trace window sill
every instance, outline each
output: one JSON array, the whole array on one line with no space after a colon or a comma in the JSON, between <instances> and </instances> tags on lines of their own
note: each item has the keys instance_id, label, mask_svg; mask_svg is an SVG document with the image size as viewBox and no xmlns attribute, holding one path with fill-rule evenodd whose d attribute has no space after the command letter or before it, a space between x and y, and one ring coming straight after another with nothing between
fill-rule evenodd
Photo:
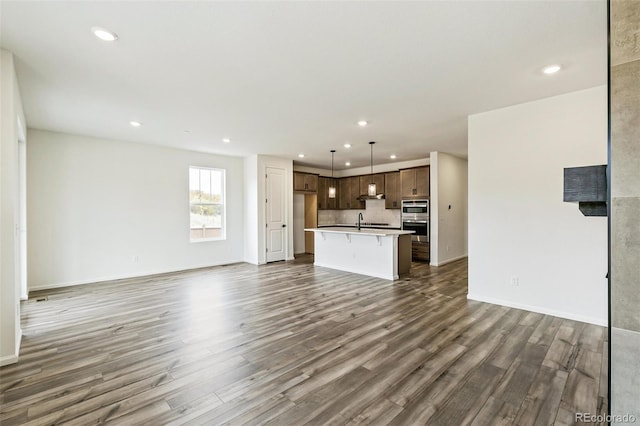
<instances>
[{"instance_id":1,"label":"window sill","mask_svg":"<svg viewBox=\"0 0 640 426\"><path fill-rule=\"evenodd\" d=\"M226 237L220 237L216 238L206 238L194 239L190 239L190 243L213 242L211 241L225 241L226 239Z\"/></svg>"}]
</instances>

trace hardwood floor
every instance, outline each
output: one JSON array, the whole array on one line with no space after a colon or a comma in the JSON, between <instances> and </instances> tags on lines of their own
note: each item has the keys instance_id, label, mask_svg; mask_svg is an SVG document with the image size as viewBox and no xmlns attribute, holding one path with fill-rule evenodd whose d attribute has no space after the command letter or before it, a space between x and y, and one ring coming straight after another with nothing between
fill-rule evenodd
<instances>
[{"instance_id":1,"label":"hardwood floor","mask_svg":"<svg viewBox=\"0 0 640 426\"><path fill-rule=\"evenodd\" d=\"M575 412L606 413L606 329L598 326L467 300L467 260L436 268L416 262L409 277L393 282L312 266L309 256L299 260L259 266L241 264L39 292L23 304L23 338L20 363L0 368L0 423L4 426L19 424L38 425L64 424L83 425L107 422L118 424L259 424L282 425L324 424L457 425L527 425L574 424Z\"/></svg>"}]
</instances>

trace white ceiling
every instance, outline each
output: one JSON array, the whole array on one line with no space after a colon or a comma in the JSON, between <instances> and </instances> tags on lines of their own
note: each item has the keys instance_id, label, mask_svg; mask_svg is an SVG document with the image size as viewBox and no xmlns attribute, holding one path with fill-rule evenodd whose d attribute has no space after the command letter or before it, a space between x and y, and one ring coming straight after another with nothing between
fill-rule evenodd
<instances>
[{"instance_id":1,"label":"white ceiling","mask_svg":"<svg viewBox=\"0 0 640 426\"><path fill-rule=\"evenodd\" d=\"M336 168L351 160L353 168L369 164L368 140L375 140L375 163L390 162L389 154L398 154L397 161L421 158L436 150L467 156L467 115L606 83L606 1L334 2L38 2L1 0L1 46L16 55L18 77L29 127L114 139L142 142L231 155L266 154L294 159L301 164L328 168L331 149L336 149ZM89 30L94 26L102 26L120 35L116 43L100 42ZM540 73L542 66L561 62L565 71L550 77ZM371 122L367 129L356 126L359 118ZM131 128L129 120L142 121L143 127ZM348 141L354 145L349 151L341 146ZM222 137L232 138L232 144L222 144ZM301 151L307 155L301 162L296 155Z\"/></svg>"}]
</instances>

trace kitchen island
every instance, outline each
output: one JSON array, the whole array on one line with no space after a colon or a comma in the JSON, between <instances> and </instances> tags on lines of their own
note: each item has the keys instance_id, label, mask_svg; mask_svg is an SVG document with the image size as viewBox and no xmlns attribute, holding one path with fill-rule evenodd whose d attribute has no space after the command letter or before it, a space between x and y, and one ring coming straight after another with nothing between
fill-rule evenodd
<instances>
[{"instance_id":1,"label":"kitchen island","mask_svg":"<svg viewBox=\"0 0 640 426\"><path fill-rule=\"evenodd\" d=\"M415 231L407 231L391 229L365 229L338 227L323 227L321 228L308 228L304 231L312 231L315 235L315 254L314 265L381 278L391 280L398 279L401 274L409 273L411 262L411 235Z\"/></svg>"}]
</instances>

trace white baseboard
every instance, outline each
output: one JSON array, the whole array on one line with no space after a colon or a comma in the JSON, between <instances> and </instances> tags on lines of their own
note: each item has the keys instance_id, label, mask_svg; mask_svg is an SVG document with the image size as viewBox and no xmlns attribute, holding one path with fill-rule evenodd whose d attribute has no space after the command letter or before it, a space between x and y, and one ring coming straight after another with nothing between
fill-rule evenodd
<instances>
[{"instance_id":1,"label":"white baseboard","mask_svg":"<svg viewBox=\"0 0 640 426\"><path fill-rule=\"evenodd\" d=\"M13 355L9 355L2 357L0 357L0 366L3 366L16 363L18 362L18 355L16 354L11 354Z\"/></svg>"},{"instance_id":2,"label":"white baseboard","mask_svg":"<svg viewBox=\"0 0 640 426\"><path fill-rule=\"evenodd\" d=\"M609 320L600 318L574 314L569 312L554 310L543 307L519 303L495 298L479 296L478 295L468 294L467 299L499 305L528 311L578 321L606 327L607 327Z\"/></svg>"},{"instance_id":3,"label":"white baseboard","mask_svg":"<svg viewBox=\"0 0 640 426\"><path fill-rule=\"evenodd\" d=\"M457 261L458 260L468 257L468 255L466 254L459 256L444 260L445 261L440 261L436 263L430 263L431 266L440 266Z\"/></svg>"},{"instance_id":4,"label":"white baseboard","mask_svg":"<svg viewBox=\"0 0 640 426\"><path fill-rule=\"evenodd\" d=\"M22 332L20 329L17 337L15 342L17 342L15 352L14 354L8 355L1 357L0 358L0 366L3 366L11 364L17 363L19 358L19 352L21 341L22 336Z\"/></svg>"},{"instance_id":5,"label":"white baseboard","mask_svg":"<svg viewBox=\"0 0 640 426\"><path fill-rule=\"evenodd\" d=\"M235 261L218 262L179 268L148 271L139 273L108 276L90 278L81 280L47 284L39 286L31 287L28 290L29 292L34 291L45 290L93 283L117 280L123 279L136 278L169 273L178 272L210 267L243 263L243 260L239 260Z\"/></svg>"}]
</instances>

